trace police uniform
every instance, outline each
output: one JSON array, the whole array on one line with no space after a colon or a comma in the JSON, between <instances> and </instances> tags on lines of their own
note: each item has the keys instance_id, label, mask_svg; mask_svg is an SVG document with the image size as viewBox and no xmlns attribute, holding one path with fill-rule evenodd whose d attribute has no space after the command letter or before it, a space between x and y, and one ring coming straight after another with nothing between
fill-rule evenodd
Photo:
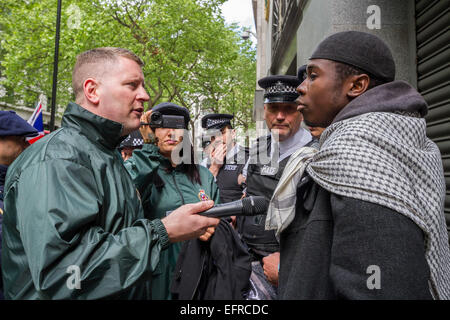
<instances>
[{"instance_id":1,"label":"police uniform","mask_svg":"<svg viewBox=\"0 0 450 320\"><path fill-rule=\"evenodd\" d=\"M13 111L0 111L0 136L15 136L30 137L34 137L39 135L38 131L30 125ZM0 164L0 300L4 299L2 293L3 289L1 273L1 266L2 226L4 203L3 205L4 193L4 187L8 166L6 165Z\"/></svg>"},{"instance_id":2,"label":"police uniform","mask_svg":"<svg viewBox=\"0 0 450 320\"><path fill-rule=\"evenodd\" d=\"M223 164L216 177L216 182L220 191L220 201L223 203L239 200L242 196L243 187L238 184L238 176L241 174L249 155L249 150L237 144L236 143L232 150L228 151ZM202 127L207 130L210 134L212 130L220 130L226 126L232 127L231 122L233 115L227 114L210 114L202 117ZM207 165L208 169L211 165Z\"/></svg>"},{"instance_id":3,"label":"police uniform","mask_svg":"<svg viewBox=\"0 0 450 320\"><path fill-rule=\"evenodd\" d=\"M312 144L312 138L310 134L307 130L300 128L293 136L284 141L277 143L273 143L271 135L258 138L255 145L250 152L250 160L246 169L246 194L249 196L263 196L269 201L283 173L285 167L289 160L291 154L300 148ZM239 232L251 250L254 260L259 260L272 253L279 251L279 244L276 238L273 230L266 231L264 226L266 215L260 215L251 217L238 217L237 222ZM303 71L298 73L302 78L291 76L271 76L263 78L258 82L261 87L265 89L264 98L264 104L277 103L292 103L299 96L295 89L303 80ZM261 153L265 154L266 159L272 160L268 163L261 161Z\"/></svg>"},{"instance_id":4,"label":"police uniform","mask_svg":"<svg viewBox=\"0 0 450 320\"><path fill-rule=\"evenodd\" d=\"M136 148L142 148L143 144L144 144L144 140L139 130L134 130L136 131L131 132L120 144L118 149L120 150L125 147Z\"/></svg>"}]
</instances>

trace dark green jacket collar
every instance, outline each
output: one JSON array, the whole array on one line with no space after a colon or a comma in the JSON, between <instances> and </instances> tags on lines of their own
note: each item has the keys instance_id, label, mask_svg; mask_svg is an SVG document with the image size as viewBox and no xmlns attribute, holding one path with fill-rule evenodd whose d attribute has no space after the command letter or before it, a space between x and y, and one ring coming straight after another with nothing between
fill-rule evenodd
<instances>
[{"instance_id":1,"label":"dark green jacket collar","mask_svg":"<svg viewBox=\"0 0 450 320\"><path fill-rule=\"evenodd\" d=\"M76 104L77 103L70 102L62 118L62 127L74 128L92 141L96 142L110 149L115 149L127 136L121 136L123 127L120 123L98 116Z\"/></svg>"},{"instance_id":2,"label":"dark green jacket collar","mask_svg":"<svg viewBox=\"0 0 450 320\"><path fill-rule=\"evenodd\" d=\"M162 168L166 169L169 172L178 171L183 172L187 169L182 165L177 165L176 167L172 167L172 164L170 160L164 156L159 152L159 148L156 145L152 144L144 144L143 148L142 148L149 158L155 161L159 162Z\"/></svg>"}]
</instances>

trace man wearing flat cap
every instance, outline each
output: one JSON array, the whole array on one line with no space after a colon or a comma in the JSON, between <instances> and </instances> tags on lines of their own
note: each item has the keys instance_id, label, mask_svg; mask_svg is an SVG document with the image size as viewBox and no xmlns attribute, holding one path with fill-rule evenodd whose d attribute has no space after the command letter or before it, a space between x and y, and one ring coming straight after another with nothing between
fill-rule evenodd
<instances>
[{"instance_id":1,"label":"man wearing flat cap","mask_svg":"<svg viewBox=\"0 0 450 320\"><path fill-rule=\"evenodd\" d=\"M39 135L38 131L30 125L13 111L0 111L0 300L3 300L3 286L1 276L1 258L2 238L2 234L3 206L3 200L4 186L7 170L12 163L29 145L29 144L26 138Z\"/></svg>"},{"instance_id":2,"label":"man wearing flat cap","mask_svg":"<svg viewBox=\"0 0 450 320\"><path fill-rule=\"evenodd\" d=\"M235 141L235 131L232 126L231 121L234 116L230 114L207 114L202 119L202 126L206 132L206 136L211 140L211 144L208 148L209 152L208 160L211 162L206 165L214 176L220 191L220 198L222 203L238 200L242 197L242 186L239 182L239 177L248 158L248 149L239 145Z\"/></svg>"},{"instance_id":3,"label":"man wearing flat cap","mask_svg":"<svg viewBox=\"0 0 450 320\"><path fill-rule=\"evenodd\" d=\"M280 75L264 77L257 82L264 90L264 118L270 131L269 135L258 138L255 145L250 151L250 158L246 167L246 196L263 196L269 201L272 197L275 190L292 155L303 147L312 143L312 138L309 132L300 126L303 119L302 115L297 110L296 100L298 96L295 88L302 82L296 76ZM273 230L265 231L264 226L265 215L251 217L238 217L237 221L238 229L243 239L249 247L253 257L253 276L262 275L265 287L255 299L276 299L276 287L278 280L279 244ZM270 293L266 295L261 293L265 291Z\"/></svg>"},{"instance_id":4,"label":"man wearing flat cap","mask_svg":"<svg viewBox=\"0 0 450 320\"><path fill-rule=\"evenodd\" d=\"M348 31L334 34L322 41L312 54L307 67L307 77L298 87L298 107L307 125L326 127L321 137L319 150L311 159L301 180L297 186L297 202L294 210L282 212L277 217L268 215L266 228L275 229L280 238L281 255L279 289L280 299L450 299L450 253L443 209L445 186L441 156L438 147L426 135L427 104L421 95L405 81L395 81L395 64L389 48L379 37L367 33Z\"/></svg>"}]
</instances>

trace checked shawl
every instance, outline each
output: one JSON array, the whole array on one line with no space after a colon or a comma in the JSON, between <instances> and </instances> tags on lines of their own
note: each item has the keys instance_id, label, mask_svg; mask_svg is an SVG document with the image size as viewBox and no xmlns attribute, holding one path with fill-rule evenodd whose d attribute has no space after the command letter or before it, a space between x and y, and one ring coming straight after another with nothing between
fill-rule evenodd
<instances>
[{"instance_id":1,"label":"checked shawl","mask_svg":"<svg viewBox=\"0 0 450 320\"><path fill-rule=\"evenodd\" d=\"M334 123L323 132L320 142L320 151L315 154L306 171L320 186L332 193L385 206L408 217L422 229L425 235L425 256L431 271L430 291L436 299L450 299L450 253L444 213L445 182L441 157L439 149L426 135L426 122L416 114L397 112L370 112Z\"/></svg>"},{"instance_id":2,"label":"checked shawl","mask_svg":"<svg viewBox=\"0 0 450 320\"><path fill-rule=\"evenodd\" d=\"M295 211L297 195L297 186L300 180L309 161L318 150L314 147L302 147L291 155L290 159L286 165L282 175L273 194L268 207L266 219L265 230L276 230L275 234L278 238L282 231L286 229L293 220L295 216Z\"/></svg>"}]
</instances>

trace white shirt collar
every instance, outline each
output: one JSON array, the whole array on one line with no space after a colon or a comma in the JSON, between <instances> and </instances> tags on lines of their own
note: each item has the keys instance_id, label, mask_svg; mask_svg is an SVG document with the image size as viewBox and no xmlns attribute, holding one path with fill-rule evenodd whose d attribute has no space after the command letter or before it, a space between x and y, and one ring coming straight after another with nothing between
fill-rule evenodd
<instances>
[{"instance_id":1,"label":"white shirt collar","mask_svg":"<svg viewBox=\"0 0 450 320\"><path fill-rule=\"evenodd\" d=\"M300 127L300 128L294 135L283 141L279 141L279 157L278 162L280 162L289 156L297 150L302 147L309 143L312 139L310 132L305 129ZM275 141L273 136L271 132L271 141L275 143ZM275 150L272 147L271 150Z\"/></svg>"},{"instance_id":2,"label":"white shirt collar","mask_svg":"<svg viewBox=\"0 0 450 320\"><path fill-rule=\"evenodd\" d=\"M239 145L237 144L235 144L233 148L228 151L226 157L229 159L233 157L237 154L238 154L238 153L240 149L239 150Z\"/></svg>"}]
</instances>

